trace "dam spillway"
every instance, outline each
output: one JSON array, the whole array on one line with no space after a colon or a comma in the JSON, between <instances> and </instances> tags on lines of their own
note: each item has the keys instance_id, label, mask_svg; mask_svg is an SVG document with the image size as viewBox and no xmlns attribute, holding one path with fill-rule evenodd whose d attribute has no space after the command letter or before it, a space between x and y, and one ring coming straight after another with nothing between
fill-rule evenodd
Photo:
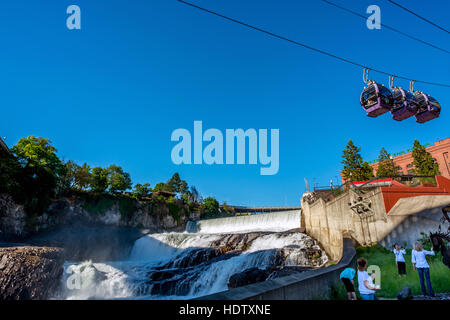
<instances>
[{"instance_id":1,"label":"dam spillway","mask_svg":"<svg viewBox=\"0 0 450 320\"><path fill-rule=\"evenodd\" d=\"M257 231L280 232L300 228L301 220L301 209L293 210L265 213L255 214L244 216L228 217L224 218L208 219L196 221L191 221L187 224L186 229L187 232L194 232L211 234L218 233L241 233L253 231Z\"/></svg>"}]
</instances>

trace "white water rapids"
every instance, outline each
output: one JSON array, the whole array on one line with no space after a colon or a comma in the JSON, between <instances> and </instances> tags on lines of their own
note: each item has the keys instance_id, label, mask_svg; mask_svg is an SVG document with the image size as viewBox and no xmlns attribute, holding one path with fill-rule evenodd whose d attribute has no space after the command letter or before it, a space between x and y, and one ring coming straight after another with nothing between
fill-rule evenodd
<instances>
[{"instance_id":1,"label":"white water rapids","mask_svg":"<svg viewBox=\"0 0 450 320\"><path fill-rule=\"evenodd\" d=\"M312 238L298 232L284 232L293 228L293 224L285 223L284 231L282 225L279 221L276 232L249 232L236 234L236 231L263 230L268 221L276 221L276 217L285 222L292 220L292 213L286 214L282 212L256 215L247 226L241 221L232 221L239 218L216 219L200 222L200 233L167 233L146 235L135 242L128 259L121 261L94 263L88 261L80 263L66 262L59 298L66 299L187 299L227 290L228 281L232 275L254 267L262 269L280 265L280 252L282 252L282 266L321 267L329 260L326 255ZM309 250L316 252L318 256L312 261L305 252ZM300 218L298 211L296 217L299 225Z\"/></svg>"}]
</instances>

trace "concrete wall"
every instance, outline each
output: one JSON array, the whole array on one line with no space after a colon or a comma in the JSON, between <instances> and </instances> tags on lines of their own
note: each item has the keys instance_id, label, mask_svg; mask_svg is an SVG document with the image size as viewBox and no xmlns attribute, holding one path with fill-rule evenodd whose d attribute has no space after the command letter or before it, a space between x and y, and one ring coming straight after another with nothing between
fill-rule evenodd
<instances>
[{"instance_id":1,"label":"concrete wall","mask_svg":"<svg viewBox=\"0 0 450 320\"><path fill-rule=\"evenodd\" d=\"M318 199L310 205L304 197L302 201L302 212L305 230L308 235L318 240L332 260L338 261L342 254L342 240L344 235L351 237L361 245L368 246L379 243L389 248L395 242L407 242L409 248L420 236L420 232L427 232L437 229L442 213L441 208L450 203L450 195L426 195L400 199L386 215L383 196L380 187L365 191L364 201L371 206L368 211L362 214L356 212L348 205L358 200L359 195L351 190L326 203L323 199Z\"/></svg>"},{"instance_id":2,"label":"concrete wall","mask_svg":"<svg viewBox=\"0 0 450 320\"><path fill-rule=\"evenodd\" d=\"M302 198L302 213L304 217L305 227L306 233L310 236L319 241L319 242L332 260L339 261L342 256L342 245L344 235L348 235L357 241L361 245L371 245L376 244L379 240L377 236L378 232L377 227L373 222L378 221L385 221L386 218L382 196L379 188L375 188L365 193L365 198L371 205L370 211L363 215L359 215L349 208L349 204L359 197L351 189L330 201L326 202L320 198L312 204L310 204Z\"/></svg>"},{"instance_id":3,"label":"concrete wall","mask_svg":"<svg viewBox=\"0 0 450 320\"><path fill-rule=\"evenodd\" d=\"M430 232L435 232L443 217L442 208L450 203L450 196L431 196L425 195L412 198L406 198L400 199L392 209L388 212L386 222L377 221L377 230L379 230L378 238L379 244L390 249L394 243L406 244L406 247L411 248L416 240L421 238L421 231L427 234Z\"/></svg>"},{"instance_id":4,"label":"concrete wall","mask_svg":"<svg viewBox=\"0 0 450 320\"><path fill-rule=\"evenodd\" d=\"M328 267L304 272L299 274L288 276L249 285L218 293L198 298L195 300L300 300L323 299L328 299L330 295L332 285L340 280L339 275L347 266L355 267L356 259L356 253L351 239L344 239L343 246L343 257L339 263Z\"/></svg>"}]
</instances>

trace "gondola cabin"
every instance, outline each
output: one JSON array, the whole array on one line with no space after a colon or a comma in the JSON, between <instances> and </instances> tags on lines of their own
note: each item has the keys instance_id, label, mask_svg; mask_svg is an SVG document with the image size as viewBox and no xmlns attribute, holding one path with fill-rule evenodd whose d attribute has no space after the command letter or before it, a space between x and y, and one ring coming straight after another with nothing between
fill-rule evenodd
<instances>
[{"instance_id":1,"label":"gondola cabin","mask_svg":"<svg viewBox=\"0 0 450 320\"><path fill-rule=\"evenodd\" d=\"M399 87L394 87L392 92L393 102L393 107L391 111L394 120L401 121L410 117L416 114L418 109L418 104L415 96L410 92L403 89Z\"/></svg>"},{"instance_id":2,"label":"gondola cabin","mask_svg":"<svg viewBox=\"0 0 450 320\"><path fill-rule=\"evenodd\" d=\"M373 81L369 81L367 86L366 86L361 94L360 101L361 105L367 113L367 116L372 117L376 117L392 110L393 104L393 99L391 91L383 85L377 83Z\"/></svg>"},{"instance_id":3,"label":"gondola cabin","mask_svg":"<svg viewBox=\"0 0 450 320\"><path fill-rule=\"evenodd\" d=\"M418 108L417 112L415 116L416 122L420 123L424 123L433 119L439 117L441 109L439 102L432 97L425 93L416 90L415 96L418 104Z\"/></svg>"}]
</instances>

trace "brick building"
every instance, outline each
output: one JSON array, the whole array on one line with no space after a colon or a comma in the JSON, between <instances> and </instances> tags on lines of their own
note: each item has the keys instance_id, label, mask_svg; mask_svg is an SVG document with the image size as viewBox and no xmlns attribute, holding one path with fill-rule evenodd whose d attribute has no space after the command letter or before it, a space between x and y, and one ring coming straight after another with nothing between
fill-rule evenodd
<instances>
[{"instance_id":1,"label":"brick building","mask_svg":"<svg viewBox=\"0 0 450 320\"><path fill-rule=\"evenodd\" d=\"M436 141L433 145L426 147L426 151L429 152L438 164L441 175L449 179L450 179L450 138L443 139L445 140ZM393 157L394 162L397 167L398 171L400 175L405 174L412 174L413 164L412 151L407 153L403 154ZM375 162L370 165L374 168L374 174L377 171L379 163Z\"/></svg>"}]
</instances>

